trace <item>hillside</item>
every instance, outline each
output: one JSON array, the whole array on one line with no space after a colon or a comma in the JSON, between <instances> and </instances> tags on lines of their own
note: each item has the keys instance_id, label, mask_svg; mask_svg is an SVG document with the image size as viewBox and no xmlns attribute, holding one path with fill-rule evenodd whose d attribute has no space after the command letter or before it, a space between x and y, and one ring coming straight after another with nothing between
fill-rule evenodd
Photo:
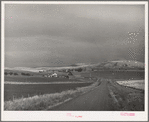
<instances>
[{"instance_id":1,"label":"hillside","mask_svg":"<svg viewBox=\"0 0 149 122\"><path fill-rule=\"evenodd\" d=\"M120 60L116 61L109 61L98 64L100 65L94 66L94 68L92 69L97 70L109 70L107 69L116 70L144 70L144 65L145 67L144 63L143 63L136 61L123 60Z\"/></svg>"},{"instance_id":2,"label":"hillside","mask_svg":"<svg viewBox=\"0 0 149 122\"><path fill-rule=\"evenodd\" d=\"M100 63L94 64L90 64L80 63L74 64L70 66L64 67L43 67L33 68L23 67L9 68L5 68L5 70L9 70L22 71L37 72L42 71L47 72L48 70L48 72L53 70L57 71L55 70L60 71L60 70L64 71L62 70L75 69L73 70L81 68L84 69L91 71L89 70L144 70L144 68L145 64L137 61L123 60L118 60L116 61L108 61Z\"/></svg>"}]
</instances>

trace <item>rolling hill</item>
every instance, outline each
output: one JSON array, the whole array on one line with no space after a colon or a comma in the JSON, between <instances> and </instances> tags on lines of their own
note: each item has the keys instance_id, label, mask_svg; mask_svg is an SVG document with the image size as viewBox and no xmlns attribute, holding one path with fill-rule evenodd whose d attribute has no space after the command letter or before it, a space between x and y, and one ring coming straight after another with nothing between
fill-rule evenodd
<instances>
[{"instance_id":1,"label":"rolling hill","mask_svg":"<svg viewBox=\"0 0 149 122\"><path fill-rule=\"evenodd\" d=\"M108 61L100 63L94 64L84 63L80 63L74 64L70 66L64 67L40 67L36 68L22 67L10 68L6 67L5 70L11 70L20 71L24 71L37 72L42 71L46 72L52 70L50 71L55 70L66 70L71 69L86 68L86 70L144 70L144 68L145 64L141 62L136 61L124 60L119 60L115 61Z\"/></svg>"},{"instance_id":2,"label":"rolling hill","mask_svg":"<svg viewBox=\"0 0 149 122\"><path fill-rule=\"evenodd\" d=\"M101 63L100 64L95 66L94 69L98 70L102 69L103 70L109 69L114 70L144 70L144 65L145 67L144 63L139 62L137 61L123 60L120 60L116 61L109 61Z\"/></svg>"}]
</instances>

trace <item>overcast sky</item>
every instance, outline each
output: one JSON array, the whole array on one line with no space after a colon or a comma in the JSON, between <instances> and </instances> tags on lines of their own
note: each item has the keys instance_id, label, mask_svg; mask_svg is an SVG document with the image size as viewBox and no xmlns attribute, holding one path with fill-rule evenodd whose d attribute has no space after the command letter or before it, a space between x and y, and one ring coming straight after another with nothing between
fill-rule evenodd
<instances>
[{"instance_id":1,"label":"overcast sky","mask_svg":"<svg viewBox=\"0 0 149 122\"><path fill-rule=\"evenodd\" d=\"M76 63L98 63L107 60L118 60L116 59L135 60L144 62L144 28L145 24L144 5L98 5L100 4L92 5L73 5L75 4L67 5L57 4L53 5L47 4L21 4L6 4L5 7L5 67L28 67L51 66L63 66L70 65Z\"/></svg>"}]
</instances>

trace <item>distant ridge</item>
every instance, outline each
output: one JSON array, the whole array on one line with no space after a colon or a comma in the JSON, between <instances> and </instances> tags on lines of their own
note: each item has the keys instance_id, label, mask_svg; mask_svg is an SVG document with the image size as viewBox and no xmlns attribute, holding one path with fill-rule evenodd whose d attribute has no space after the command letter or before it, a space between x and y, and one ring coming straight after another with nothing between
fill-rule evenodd
<instances>
[{"instance_id":1,"label":"distant ridge","mask_svg":"<svg viewBox=\"0 0 149 122\"><path fill-rule=\"evenodd\" d=\"M24 67L7 68L9 67L4 68L7 70L14 70L27 71L38 72L42 70L42 71L53 70L57 70L70 69L85 68L85 67L89 69L98 70L144 70L145 66L145 64L141 62L129 60L117 60L113 61L107 61L100 63L93 64L89 63L79 63L73 64L69 66L57 67L38 67L36 68Z\"/></svg>"},{"instance_id":2,"label":"distant ridge","mask_svg":"<svg viewBox=\"0 0 149 122\"><path fill-rule=\"evenodd\" d=\"M114 61L111 61L103 62L94 68L97 69L109 69L116 70L114 69L118 70L116 69L121 70L144 70L145 64L141 62L128 60L118 60Z\"/></svg>"}]
</instances>

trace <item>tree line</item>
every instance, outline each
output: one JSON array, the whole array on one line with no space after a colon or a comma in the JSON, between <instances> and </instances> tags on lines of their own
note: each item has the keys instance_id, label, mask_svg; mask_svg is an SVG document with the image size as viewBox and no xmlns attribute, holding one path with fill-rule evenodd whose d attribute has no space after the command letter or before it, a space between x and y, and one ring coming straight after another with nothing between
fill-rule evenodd
<instances>
[{"instance_id":1,"label":"tree line","mask_svg":"<svg viewBox=\"0 0 149 122\"><path fill-rule=\"evenodd\" d=\"M16 75L14 76L19 75L18 73L8 72L4 72L4 75ZM27 73L21 73L21 75L27 76L31 76L31 74Z\"/></svg>"}]
</instances>

